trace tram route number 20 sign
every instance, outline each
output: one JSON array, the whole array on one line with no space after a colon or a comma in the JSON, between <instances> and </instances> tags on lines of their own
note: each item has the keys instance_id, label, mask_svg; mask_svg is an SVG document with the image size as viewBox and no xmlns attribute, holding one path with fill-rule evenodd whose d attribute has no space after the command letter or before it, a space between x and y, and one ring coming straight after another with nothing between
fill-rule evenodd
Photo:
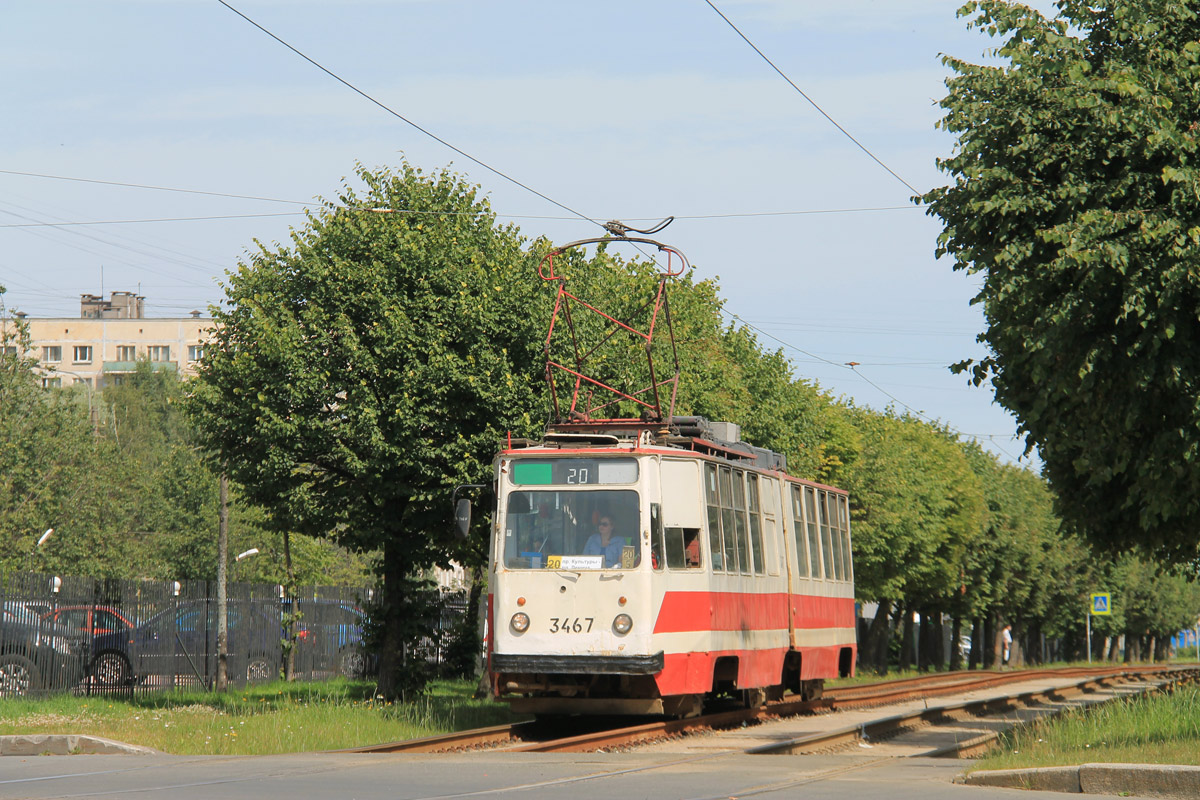
<instances>
[{"instance_id":1,"label":"tram route number 20 sign","mask_svg":"<svg viewBox=\"0 0 1200 800\"><path fill-rule=\"evenodd\" d=\"M1094 593L1090 595L1090 613L1093 615L1111 615L1111 602L1109 593Z\"/></svg>"}]
</instances>

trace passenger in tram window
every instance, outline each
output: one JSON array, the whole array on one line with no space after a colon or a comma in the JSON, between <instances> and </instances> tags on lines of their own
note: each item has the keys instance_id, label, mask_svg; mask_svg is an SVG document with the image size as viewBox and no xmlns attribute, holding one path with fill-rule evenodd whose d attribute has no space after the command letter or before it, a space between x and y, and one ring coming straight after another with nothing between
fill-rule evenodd
<instances>
[{"instance_id":1,"label":"passenger in tram window","mask_svg":"<svg viewBox=\"0 0 1200 800\"><path fill-rule=\"evenodd\" d=\"M583 555L603 555L605 567L621 567L623 549L626 545L625 537L618 535L613 535L613 522L611 516L604 515L599 518L597 525L598 532L589 537L585 545Z\"/></svg>"},{"instance_id":2,"label":"passenger in tram window","mask_svg":"<svg viewBox=\"0 0 1200 800\"><path fill-rule=\"evenodd\" d=\"M701 563L700 549L699 530L693 529L688 529L684 531L685 541L685 564L687 568L692 568L699 567Z\"/></svg>"}]
</instances>

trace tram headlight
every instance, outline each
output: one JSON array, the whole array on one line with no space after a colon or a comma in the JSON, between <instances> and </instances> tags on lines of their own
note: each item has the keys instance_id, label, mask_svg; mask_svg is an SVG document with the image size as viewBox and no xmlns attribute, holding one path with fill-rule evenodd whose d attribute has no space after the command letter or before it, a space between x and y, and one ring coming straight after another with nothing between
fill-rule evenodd
<instances>
[{"instance_id":1,"label":"tram headlight","mask_svg":"<svg viewBox=\"0 0 1200 800\"><path fill-rule=\"evenodd\" d=\"M513 615L510 622L512 629L518 633L523 633L529 628L530 622L528 615L522 612L518 612Z\"/></svg>"},{"instance_id":2,"label":"tram headlight","mask_svg":"<svg viewBox=\"0 0 1200 800\"><path fill-rule=\"evenodd\" d=\"M616 616L613 623L613 628L616 633L623 635L629 633L632 628L633 624L632 618L628 615L623 613Z\"/></svg>"}]
</instances>

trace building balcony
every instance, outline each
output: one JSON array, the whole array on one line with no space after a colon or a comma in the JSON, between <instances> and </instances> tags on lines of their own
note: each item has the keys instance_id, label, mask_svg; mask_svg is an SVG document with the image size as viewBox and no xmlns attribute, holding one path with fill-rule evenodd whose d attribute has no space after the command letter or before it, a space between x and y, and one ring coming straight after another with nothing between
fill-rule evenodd
<instances>
[{"instance_id":1,"label":"building balcony","mask_svg":"<svg viewBox=\"0 0 1200 800\"><path fill-rule=\"evenodd\" d=\"M138 361L103 361L103 372L106 374L113 374L132 373L136 371ZM178 371L178 365L174 362L153 362L148 362L155 371L169 371L173 372Z\"/></svg>"}]
</instances>

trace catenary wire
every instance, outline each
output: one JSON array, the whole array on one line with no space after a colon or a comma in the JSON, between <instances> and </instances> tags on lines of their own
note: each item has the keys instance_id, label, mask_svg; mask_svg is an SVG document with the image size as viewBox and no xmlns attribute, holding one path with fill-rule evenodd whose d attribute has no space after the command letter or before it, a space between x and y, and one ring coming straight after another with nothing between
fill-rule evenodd
<instances>
[{"instance_id":1,"label":"catenary wire","mask_svg":"<svg viewBox=\"0 0 1200 800\"><path fill-rule=\"evenodd\" d=\"M409 119L324 66L223 0L216 0L222 5L271 38L356 93L393 116L434 140L505 180L584 220L602 227L600 222L564 204L557 201L502 171L475 157Z\"/></svg>"},{"instance_id":2,"label":"catenary wire","mask_svg":"<svg viewBox=\"0 0 1200 800\"><path fill-rule=\"evenodd\" d=\"M916 195L923 194L893 170L835 120L819 105L794 82L756 45L710 0L705 0L708 5L776 72L815 109L860 149L864 153Z\"/></svg>"},{"instance_id":3,"label":"catenary wire","mask_svg":"<svg viewBox=\"0 0 1200 800\"><path fill-rule=\"evenodd\" d=\"M977 435L965 433L933 418L905 402L873 381L856 368L862 365L856 362L839 363L798 347L746 321L736 314L723 308L722 312L732 319L787 348L803 354L821 363L849 370L878 391L914 415L921 418L934 425L940 425L956 435L971 438L985 438ZM1014 461L1020 461L995 443L991 435L986 435L997 449Z\"/></svg>"},{"instance_id":4,"label":"catenary wire","mask_svg":"<svg viewBox=\"0 0 1200 800\"><path fill-rule=\"evenodd\" d=\"M106 185L111 186L228 198L290 204L309 207L319 205L321 202L284 199L280 198L145 184L140 183L106 180L4 169L0 169L0 174ZM898 206L849 207L845 208L694 214L673 214L675 220L694 220L862 213L919 210L915 205ZM497 217L509 219L551 220L577 220L576 216L513 214L496 214ZM440 215L468 215L475 212L453 212L404 209L391 209L397 213ZM618 214L618 218L632 222L655 221L662 219L664 214L650 217L629 217Z\"/></svg>"}]
</instances>

